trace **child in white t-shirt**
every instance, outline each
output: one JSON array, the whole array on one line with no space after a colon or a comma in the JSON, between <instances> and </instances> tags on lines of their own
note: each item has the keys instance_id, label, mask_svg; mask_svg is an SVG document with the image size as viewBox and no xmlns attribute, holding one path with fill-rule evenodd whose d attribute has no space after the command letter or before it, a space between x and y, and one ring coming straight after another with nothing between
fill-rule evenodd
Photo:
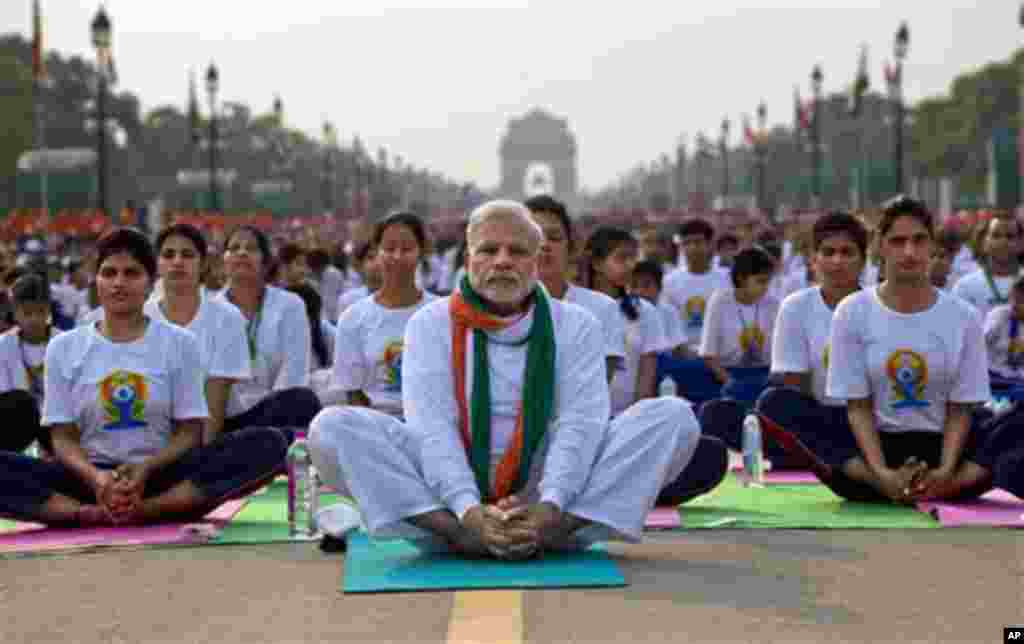
<instances>
[{"instance_id":1,"label":"child in white t-shirt","mask_svg":"<svg viewBox=\"0 0 1024 644\"><path fill-rule=\"evenodd\" d=\"M686 338L685 347L678 357L697 358L707 311L707 305L714 292L730 288L728 273L714 266L711 245L715 230L706 221L695 219L682 225L678 234L686 262L686 268L681 268L664 277L662 294L664 299L679 315Z\"/></svg>"},{"instance_id":2,"label":"child in white t-shirt","mask_svg":"<svg viewBox=\"0 0 1024 644\"><path fill-rule=\"evenodd\" d=\"M976 233L976 245L981 251L981 268L959 279L953 288L953 293L975 307L979 312L983 320L993 308L1007 303L1010 287L1020 273L1020 268L1017 255L1019 243L1022 235L1021 224L1018 220L1011 218L993 218L986 221Z\"/></svg>"},{"instance_id":3,"label":"child in white t-shirt","mask_svg":"<svg viewBox=\"0 0 1024 644\"><path fill-rule=\"evenodd\" d=\"M1024 276L1017 279L1011 287L1008 304L998 306L991 310L985 320L984 327L985 342L987 346L991 385L994 392L1024 385Z\"/></svg>"},{"instance_id":4,"label":"child in white t-shirt","mask_svg":"<svg viewBox=\"0 0 1024 644\"><path fill-rule=\"evenodd\" d=\"M630 293L645 300L657 308L662 324L662 332L666 342L666 351L670 351L684 343L686 339L679 316L665 301L661 300L662 280L663 274L661 266L656 261L644 260L637 263L633 270L630 288Z\"/></svg>"},{"instance_id":5,"label":"child in white t-shirt","mask_svg":"<svg viewBox=\"0 0 1024 644\"><path fill-rule=\"evenodd\" d=\"M349 307L341 316L336 330L334 363L330 388L344 393L345 402L350 405L367 406L398 417L402 416L402 394L401 367L406 324L413 315L435 297L416 286L416 270L427 248L426 230L420 218L411 213L400 212L392 215L378 223L374 230L373 245L376 249L381 285L373 295L362 299Z\"/></svg>"},{"instance_id":6,"label":"child in white t-shirt","mask_svg":"<svg viewBox=\"0 0 1024 644\"><path fill-rule=\"evenodd\" d=\"M0 450L20 452L36 441L48 454L51 450L49 434L39 423L44 396L44 361L46 349L55 332L50 324L51 298L47 281L41 274L29 273L18 278L10 289L16 327L0 335L0 408L7 427L0 435Z\"/></svg>"}]
</instances>

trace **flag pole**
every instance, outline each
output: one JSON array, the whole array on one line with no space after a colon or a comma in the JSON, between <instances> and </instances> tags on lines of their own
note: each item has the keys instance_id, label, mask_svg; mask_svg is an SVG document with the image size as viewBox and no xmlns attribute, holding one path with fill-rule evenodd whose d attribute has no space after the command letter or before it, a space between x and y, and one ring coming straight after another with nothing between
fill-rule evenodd
<instances>
[{"instance_id":1,"label":"flag pole","mask_svg":"<svg viewBox=\"0 0 1024 644\"><path fill-rule=\"evenodd\" d=\"M33 138L34 146L40 155L39 171L40 177L41 205L47 224L50 214L48 195L48 172L42 153L45 148L45 128L44 107L42 97L42 90L45 83L45 73L41 8L38 0L33 0L33 94L34 122L35 130Z\"/></svg>"}]
</instances>

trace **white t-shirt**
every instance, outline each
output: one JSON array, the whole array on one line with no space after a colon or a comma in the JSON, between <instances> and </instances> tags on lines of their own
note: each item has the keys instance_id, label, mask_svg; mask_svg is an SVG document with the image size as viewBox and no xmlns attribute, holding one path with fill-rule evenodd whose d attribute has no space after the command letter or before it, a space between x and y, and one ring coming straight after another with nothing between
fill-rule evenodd
<instances>
[{"instance_id":1,"label":"white t-shirt","mask_svg":"<svg viewBox=\"0 0 1024 644\"><path fill-rule=\"evenodd\" d=\"M812 286L808 279L806 268L802 269L791 273L787 275L782 284L780 300L784 299L790 295Z\"/></svg>"},{"instance_id":2,"label":"white t-shirt","mask_svg":"<svg viewBox=\"0 0 1024 644\"><path fill-rule=\"evenodd\" d=\"M370 295L369 287L361 286L346 291L339 296L336 307L338 314L338 319L354 303Z\"/></svg>"},{"instance_id":3,"label":"white t-shirt","mask_svg":"<svg viewBox=\"0 0 1024 644\"><path fill-rule=\"evenodd\" d=\"M151 318L142 338L132 342L114 343L98 333L95 323L55 336L49 343L46 355L45 382L46 397L42 415L42 425L75 424L81 433L81 444L91 462L111 464L141 462L166 447L175 421L208 418L208 410L204 394L200 353L195 337L190 331Z\"/></svg>"},{"instance_id":4,"label":"white t-shirt","mask_svg":"<svg viewBox=\"0 0 1024 644\"><path fill-rule=\"evenodd\" d=\"M999 305L991 310L985 320L984 327L984 333L988 354L988 363L990 371L1007 378L1020 379L1024 380L1024 323L1017 322L1017 336L1011 339L1012 313L1011 305Z\"/></svg>"},{"instance_id":5,"label":"white t-shirt","mask_svg":"<svg viewBox=\"0 0 1024 644\"><path fill-rule=\"evenodd\" d=\"M611 385L611 409L613 417L622 412L636 401L638 367L641 356L654 353L663 349L667 343L663 335L661 317L656 308L646 300L635 298L638 315L637 320L628 320L623 311L618 312L625 329L625 339L626 353L622 367L615 372Z\"/></svg>"},{"instance_id":6,"label":"white t-shirt","mask_svg":"<svg viewBox=\"0 0 1024 644\"><path fill-rule=\"evenodd\" d=\"M1017 276L992 277L1000 298L994 293L984 271L979 269L961 278L955 284L951 292L976 308L983 320L993 308L1007 302L1011 287Z\"/></svg>"},{"instance_id":7,"label":"white t-shirt","mask_svg":"<svg viewBox=\"0 0 1024 644\"><path fill-rule=\"evenodd\" d=\"M779 307L778 301L767 294L753 305L740 304L735 298L735 290L729 289L716 292L709 303L699 353L701 357L716 356L723 367L748 366L768 366L771 359L771 339Z\"/></svg>"},{"instance_id":8,"label":"white t-shirt","mask_svg":"<svg viewBox=\"0 0 1024 644\"><path fill-rule=\"evenodd\" d=\"M826 392L828 396L844 400L873 398L877 430L895 432L914 430L940 433L944 430L947 402L975 403L988 401L990 395L986 353L980 317L973 308L958 298L936 290L937 300L928 310L913 314L902 314L885 307L878 295L878 286L849 296L840 303L833 318Z\"/></svg>"},{"instance_id":9,"label":"white t-shirt","mask_svg":"<svg viewBox=\"0 0 1024 644\"><path fill-rule=\"evenodd\" d=\"M322 303L322 315L328 320L335 321L339 313L337 306L339 302L339 298L344 289L345 276L339 269L332 265L327 265L320 277L317 284Z\"/></svg>"},{"instance_id":10,"label":"white t-shirt","mask_svg":"<svg viewBox=\"0 0 1024 644\"><path fill-rule=\"evenodd\" d=\"M33 345L20 340L19 330L15 328L0 335L0 392L19 390L31 393L41 408L43 401L46 344ZM51 329L51 338L60 332L55 329Z\"/></svg>"},{"instance_id":11,"label":"white t-shirt","mask_svg":"<svg viewBox=\"0 0 1024 644\"><path fill-rule=\"evenodd\" d=\"M683 328L683 324L676 310L661 296L656 307L661 318L663 336L666 341L666 345L660 350L670 351L681 345L686 344L686 336Z\"/></svg>"},{"instance_id":12,"label":"white t-shirt","mask_svg":"<svg viewBox=\"0 0 1024 644\"><path fill-rule=\"evenodd\" d=\"M52 298L57 301L63 314L72 320L77 320L81 310L87 308L86 298L86 294L72 286L65 284L55 283L50 285Z\"/></svg>"},{"instance_id":13,"label":"white t-shirt","mask_svg":"<svg viewBox=\"0 0 1024 644\"><path fill-rule=\"evenodd\" d=\"M706 272L699 274L690 273L683 269L676 270L665 278L662 293L662 297L677 313L681 321L686 339L685 343L691 350L696 351L701 342L708 304L713 294L718 291L733 289L729 274L719 269L713 268Z\"/></svg>"},{"instance_id":14,"label":"white t-shirt","mask_svg":"<svg viewBox=\"0 0 1024 644\"><path fill-rule=\"evenodd\" d=\"M829 344L833 312L823 301L820 287L811 287L793 293L781 303L772 338L771 372L776 374L797 373L808 373L811 377L812 392L816 400L825 405L834 406L844 406L846 401L829 398L825 395L829 354Z\"/></svg>"},{"instance_id":15,"label":"white t-shirt","mask_svg":"<svg viewBox=\"0 0 1024 644\"><path fill-rule=\"evenodd\" d=\"M247 342L245 318L235 306L223 300L215 300L203 296L195 316L185 327L195 335L199 347L201 368L205 380L212 377L242 381L252 378ZM166 318L160 305L161 300L150 298L144 306L144 311L150 318L173 324Z\"/></svg>"},{"instance_id":16,"label":"white t-shirt","mask_svg":"<svg viewBox=\"0 0 1024 644\"><path fill-rule=\"evenodd\" d=\"M266 286L264 299L258 319L246 320L247 344L250 336L255 336L256 356L250 356L252 378L232 386L226 413L228 417L234 417L250 409L272 392L290 388L306 386L312 360L310 335L311 329L304 302L298 295L276 287ZM230 303L225 290L217 294L214 299Z\"/></svg>"},{"instance_id":17,"label":"white t-shirt","mask_svg":"<svg viewBox=\"0 0 1024 644\"><path fill-rule=\"evenodd\" d=\"M954 283L963 277L979 269L978 263L974 257L972 252L968 246L962 245L952 262L949 278L950 283Z\"/></svg>"},{"instance_id":18,"label":"white t-shirt","mask_svg":"<svg viewBox=\"0 0 1024 644\"><path fill-rule=\"evenodd\" d=\"M346 391L363 390L375 409L397 416L402 415L402 360L406 325L415 312L436 298L424 290L420 301L412 306L399 309L386 308L377 303L375 297L367 297L354 304L342 314L336 329L334 362L331 386Z\"/></svg>"},{"instance_id":19,"label":"white t-shirt","mask_svg":"<svg viewBox=\"0 0 1024 644\"><path fill-rule=\"evenodd\" d=\"M562 300L579 306L590 312L599 322L603 331L606 342L605 356L615 358L626 358L626 331L619 303L603 293L575 285L569 284Z\"/></svg>"}]
</instances>

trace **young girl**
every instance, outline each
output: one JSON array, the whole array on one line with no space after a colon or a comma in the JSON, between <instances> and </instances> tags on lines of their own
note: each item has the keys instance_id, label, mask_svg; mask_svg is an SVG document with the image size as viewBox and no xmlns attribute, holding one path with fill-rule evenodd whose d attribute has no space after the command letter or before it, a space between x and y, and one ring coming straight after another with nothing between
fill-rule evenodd
<instances>
[{"instance_id":1,"label":"young girl","mask_svg":"<svg viewBox=\"0 0 1024 644\"><path fill-rule=\"evenodd\" d=\"M626 294L626 285L630 283L639 245L631 234L618 228L603 227L596 230L587 241L584 253L586 260L583 272L583 284L612 298L619 303L619 310L626 328L626 351L623 366L614 373L610 388L612 416L617 416L639 400L657 396L656 373L656 353L668 348L669 342L664 338L660 316L656 308L646 300ZM728 457L725 445L715 438L702 437L693 458L677 479L663 489L656 502L663 505L678 505L716 487L727 473Z\"/></svg>"},{"instance_id":2,"label":"young girl","mask_svg":"<svg viewBox=\"0 0 1024 644\"><path fill-rule=\"evenodd\" d=\"M766 294L775 269L775 260L768 252L756 247L747 249L736 255L731 271L733 289L714 292L709 303L702 334L700 354L717 380L724 385L731 380L727 367L766 367L770 364L771 354L769 340L772 334L779 306L777 299Z\"/></svg>"},{"instance_id":3,"label":"young girl","mask_svg":"<svg viewBox=\"0 0 1024 644\"><path fill-rule=\"evenodd\" d=\"M668 347L672 350L686 342L686 338L681 321L676 311L666 302L660 299L662 289L663 277L662 267L658 262L651 260L641 260L635 266L631 278L630 293L645 300L655 306L659 313L662 323L662 332Z\"/></svg>"},{"instance_id":4,"label":"young girl","mask_svg":"<svg viewBox=\"0 0 1024 644\"><path fill-rule=\"evenodd\" d=\"M208 255L205 238L199 230L189 224L176 224L161 231L156 240L158 273L163 283L162 293L152 296L145 305L145 312L151 318L181 326L194 334L199 344L205 395L210 414L204 428L204 442L209 443L216 439L221 433L232 388L238 383L252 378L246 336L246 322L236 307L225 302L207 297L201 285Z\"/></svg>"},{"instance_id":5,"label":"young girl","mask_svg":"<svg viewBox=\"0 0 1024 644\"><path fill-rule=\"evenodd\" d=\"M998 306L992 309L985 320L984 332L987 349L992 391L1003 390L1024 385L1024 327L1024 277L1019 277L1013 284L1010 291L1008 304Z\"/></svg>"},{"instance_id":6,"label":"young girl","mask_svg":"<svg viewBox=\"0 0 1024 644\"><path fill-rule=\"evenodd\" d=\"M320 402L308 385L311 360L311 327L302 298L269 284L269 277L273 267L273 257L268 239L262 231L252 226L241 226L230 233L226 240L224 261L228 282L227 288L215 297L236 306L246 319L246 330L252 378L232 386L224 426L225 432L247 427L305 428L320 410Z\"/></svg>"},{"instance_id":7,"label":"young girl","mask_svg":"<svg viewBox=\"0 0 1024 644\"><path fill-rule=\"evenodd\" d=\"M0 336L0 412L7 423L7 429L0 433L0 450L20 452L37 440L47 453L50 449L49 433L40 426L40 411L43 406L44 384L44 359L47 346L54 333L50 323L51 300L49 286L44 276L34 273L28 273L18 278L10 291L16 327Z\"/></svg>"},{"instance_id":8,"label":"young girl","mask_svg":"<svg viewBox=\"0 0 1024 644\"><path fill-rule=\"evenodd\" d=\"M797 425L783 429L765 425L795 456L806 456L810 468L839 495L852 500L911 504L921 500L975 497L997 484L1021 493L1016 474L1002 470L1000 456L1024 446L1024 410L1018 409L985 423L972 407L990 399L988 372L980 317L968 304L931 286L928 277L928 263L934 241L931 215L922 203L904 197L887 206L877 231L885 275L883 284L848 296L839 304L832 322L826 396L846 402L850 432L833 431L826 451L811 437L804 450L797 442L805 437L807 428Z\"/></svg>"},{"instance_id":9,"label":"young girl","mask_svg":"<svg viewBox=\"0 0 1024 644\"><path fill-rule=\"evenodd\" d=\"M1009 289L1019 274L1020 270L1017 253L1021 234L1021 223L1015 218L990 218L980 226L976 234L976 247L980 250L981 268L958 280L953 289L953 293L972 305L978 310L983 321L992 308L1008 303Z\"/></svg>"},{"instance_id":10,"label":"young girl","mask_svg":"<svg viewBox=\"0 0 1024 644\"><path fill-rule=\"evenodd\" d=\"M332 388L346 391L347 404L371 407L394 416L402 416L402 396L401 365L405 328L412 315L435 298L416 284L416 270L427 247L426 229L420 218L409 212L398 212L387 217L375 226L372 244L376 248L381 280L380 287L372 295L353 304L341 315L336 331Z\"/></svg>"}]
</instances>

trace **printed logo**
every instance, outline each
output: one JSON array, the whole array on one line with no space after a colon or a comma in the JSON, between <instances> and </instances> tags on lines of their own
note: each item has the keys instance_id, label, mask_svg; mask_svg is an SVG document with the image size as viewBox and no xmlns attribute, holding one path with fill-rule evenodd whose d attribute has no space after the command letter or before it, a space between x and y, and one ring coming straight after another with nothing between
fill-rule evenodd
<instances>
[{"instance_id":1,"label":"printed logo","mask_svg":"<svg viewBox=\"0 0 1024 644\"><path fill-rule=\"evenodd\" d=\"M754 365L759 363L765 341L764 333L757 324L752 324L743 328L739 336L739 343L743 354L742 361L744 365Z\"/></svg>"},{"instance_id":2,"label":"printed logo","mask_svg":"<svg viewBox=\"0 0 1024 644\"><path fill-rule=\"evenodd\" d=\"M830 343L826 343L824 347L822 360L823 368L827 371L829 366L830 352Z\"/></svg>"},{"instance_id":3,"label":"printed logo","mask_svg":"<svg viewBox=\"0 0 1024 644\"><path fill-rule=\"evenodd\" d=\"M703 321L706 303L704 298L700 296L692 296L686 300L683 309L682 316L688 330L701 330L703 326Z\"/></svg>"},{"instance_id":4,"label":"printed logo","mask_svg":"<svg viewBox=\"0 0 1024 644\"><path fill-rule=\"evenodd\" d=\"M98 389L99 405L105 416L103 428L108 431L115 431L135 429L147 426L145 419L145 409L148 396L146 381L142 375L133 372L114 370L100 382Z\"/></svg>"},{"instance_id":5,"label":"printed logo","mask_svg":"<svg viewBox=\"0 0 1024 644\"><path fill-rule=\"evenodd\" d=\"M928 371L927 364L923 357L914 351L906 350L895 350L886 361L886 372L890 380L893 401L892 408L897 409L920 408L929 406L929 402L923 399L928 380Z\"/></svg>"},{"instance_id":6,"label":"printed logo","mask_svg":"<svg viewBox=\"0 0 1024 644\"><path fill-rule=\"evenodd\" d=\"M1019 368L1024 362L1024 339L1020 338L1014 338L1009 341L1008 349L1007 364L1012 368Z\"/></svg>"},{"instance_id":7,"label":"printed logo","mask_svg":"<svg viewBox=\"0 0 1024 644\"><path fill-rule=\"evenodd\" d=\"M403 344L403 340L392 340L386 344L383 353L381 362L379 367L386 390L397 392L401 391L401 371Z\"/></svg>"}]
</instances>

